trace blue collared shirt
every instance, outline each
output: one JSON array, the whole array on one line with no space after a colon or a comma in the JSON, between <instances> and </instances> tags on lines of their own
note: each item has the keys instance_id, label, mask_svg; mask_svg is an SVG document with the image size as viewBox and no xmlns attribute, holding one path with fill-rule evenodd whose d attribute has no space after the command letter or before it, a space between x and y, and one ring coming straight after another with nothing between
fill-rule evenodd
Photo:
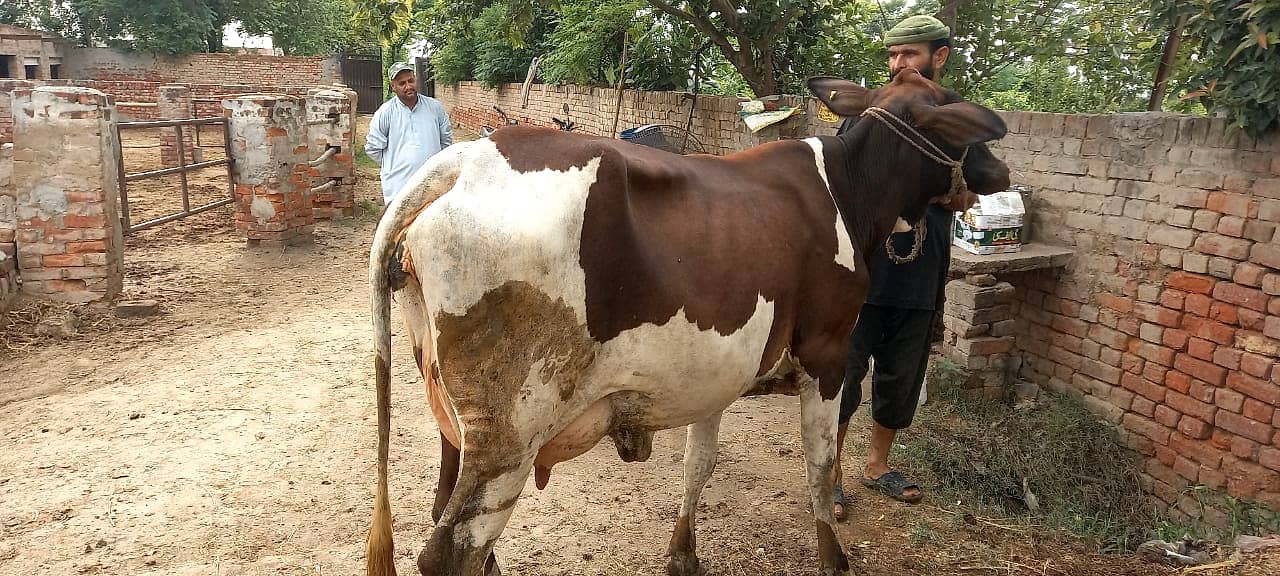
<instances>
[{"instance_id":1,"label":"blue collared shirt","mask_svg":"<svg viewBox=\"0 0 1280 576\"><path fill-rule=\"evenodd\" d=\"M392 98L379 107L372 118L365 145L366 154L380 165L381 186L384 199L388 204L397 196L410 176L432 156L453 142L449 117L440 102L434 98L418 95L417 104L411 109L403 104L397 96Z\"/></svg>"}]
</instances>

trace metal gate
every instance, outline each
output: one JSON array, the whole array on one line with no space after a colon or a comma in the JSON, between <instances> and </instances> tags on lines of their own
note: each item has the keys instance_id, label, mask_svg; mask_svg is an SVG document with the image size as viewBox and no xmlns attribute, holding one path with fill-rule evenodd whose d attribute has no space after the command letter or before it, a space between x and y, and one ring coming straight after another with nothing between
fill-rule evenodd
<instances>
[{"instance_id":1,"label":"metal gate","mask_svg":"<svg viewBox=\"0 0 1280 576\"><path fill-rule=\"evenodd\" d=\"M117 163L119 175L120 216L124 235L230 204L234 201L234 189L229 145L231 141L227 119L222 117L210 117L190 119L116 123L116 141L121 142L120 131L132 129L144 129L173 127L176 133L177 166L135 173L127 173L124 161L123 147L117 151ZM165 176L176 173L179 177L182 205L181 211L135 223L131 221L128 190L130 182ZM227 166L227 194L225 198L196 207L191 207L187 173L222 165ZM226 155L222 158L203 162L188 163L188 153L183 135L184 126L196 131L198 143L200 127L221 124Z\"/></svg>"},{"instance_id":2,"label":"metal gate","mask_svg":"<svg viewBox=\"0 0 1280 576\"><path fill-rule=\"evenodd\" d=\"M340 59L340 68L343 83L357 93L357 112L362 113L374 113L383 102L384 73L382 60L380 56L354 54L344 54Z\"/></svg>"}]
</instances>

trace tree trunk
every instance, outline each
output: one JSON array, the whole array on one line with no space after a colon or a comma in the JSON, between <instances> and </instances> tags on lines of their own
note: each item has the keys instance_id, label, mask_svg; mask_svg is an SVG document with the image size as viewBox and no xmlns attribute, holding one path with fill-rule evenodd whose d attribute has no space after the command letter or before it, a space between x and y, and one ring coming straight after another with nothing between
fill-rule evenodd
<instances>
[{"instance_id":1,"label":"tree trunk","mask_svg":"<svg viewBox=\"0 0 1280 576\"><path fill-rule=\"evenodd\" d=\"M941 8L935 15L936 18L952 29L952 33L954 34L960 6L967 0L945 0Z\"/></svg>"},{"instance_id":2,"label":"tree trunk","mask_svg":"<svg viewBox=\"0 0 1280 576\"><path fill-rule=\"evenodd\" d=\"M1185 14L1178 17L1171 29L1164 46L1161 58L1157 66L1154 85L1147 109L1149 111L1160 111L1167 92L1168 77L1172 70L1176 59L1184 28L1189 17Z\"/></svg>"}]
</instances>

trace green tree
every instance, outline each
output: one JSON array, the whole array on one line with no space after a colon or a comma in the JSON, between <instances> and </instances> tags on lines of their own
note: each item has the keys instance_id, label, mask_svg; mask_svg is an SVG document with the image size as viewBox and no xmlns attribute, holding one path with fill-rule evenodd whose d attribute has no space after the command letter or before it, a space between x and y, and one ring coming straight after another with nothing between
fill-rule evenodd
<instances>
[{"instance_id":1,"label":"green tree","mask_svg":"<svg viewBox=\"0 0 1280 576\"><path fill-rule=\"evenodd\" d=\"M387 67L398 58L411 34L410 23L414 14L414 0L356 0L350 21L355 29L376 38L381 48L383 64Z\"/></svg>"},{"instance_id":2,"label":"green tree","mask_svg":"<svg viewBox=\"0 0 1280 576\"><path fill-rule=\"evenodd\" d=\"M271 0L262 10L244 17L243 30L248 34L270 36L275 47L281 49L285 55L314 55L331 54L345 45L351 34L352 27L350 21L354 8L351 2L344 0Z\"/></svg>"},{"instance_id":3,"label":"green tree","mask_svg":"<svg viewBox=\"0 0 1280 576\"><path fill-rule=\"evenodd\" d=\"M1188 96L1202 98L1210 109L1224 112L1232 121L1232 126L1252 136L1259 136L1280 128L1280 49L1280 0L1198 0L1188 1L1154 0L1153 5L1155 23L1165 30L1180 17L1184 17L1194 60L1204 67L1193 71L1185 81L1175 83L1192 90Z\"/></svg>"}]
</instances>

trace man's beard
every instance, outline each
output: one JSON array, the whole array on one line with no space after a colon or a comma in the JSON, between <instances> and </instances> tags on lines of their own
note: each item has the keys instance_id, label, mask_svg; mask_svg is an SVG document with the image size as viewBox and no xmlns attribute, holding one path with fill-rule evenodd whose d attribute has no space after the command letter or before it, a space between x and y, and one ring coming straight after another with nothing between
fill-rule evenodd
<instances>
[{"instance_id":1,"label":"man's beard","mask_svg":"<svg viewBox=\"0 0 1280 576\"><path fill-rule=\"evenodd\" d=\"M933 66L932 61L924 68L917 71L921 74L925 79L934 80L935 70ZM891 80L896 76L896 72L891 74L890 79Z\"/></svg>"}]
</instances>

